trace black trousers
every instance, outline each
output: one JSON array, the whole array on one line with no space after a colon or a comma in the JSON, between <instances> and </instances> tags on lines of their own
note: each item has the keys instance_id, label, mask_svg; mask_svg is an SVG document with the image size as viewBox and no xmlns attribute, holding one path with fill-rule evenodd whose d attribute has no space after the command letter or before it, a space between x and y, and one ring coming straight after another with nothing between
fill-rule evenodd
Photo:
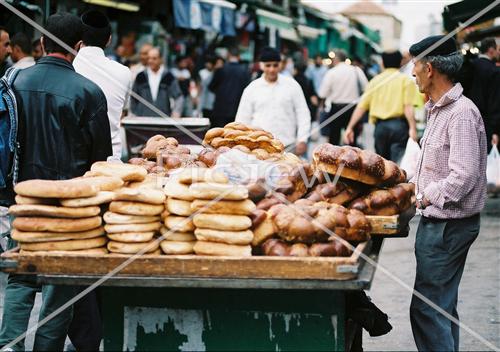
<instances>
[{"instance_id":1,"label":"black trousers","mask_svg":"<svg viewBox=\"0 0 500 352\"><path fill-rule=\"evenodd\" d=\"M328 124L329 128L329 143L336 145L341 145L343 144L340 138L341 134L341 130L346 128L349 122L351 116L354 110L355 106L351 107L338 116L332 121ZM336 114L350 104L332 104L330 112L330 117ZM357 136L355 136L354 145L356 145L356 140Z\"/></svg>"},{"instance_id":2,"label":"black trousers","mask_svg":"<svg viewBox=\"0 0 500 352\"><path fill-rule=\"evenodd\" d=\"M376 124L374 135L376 153L380 155L386 159L391 160L397 163L401 160L404 154L409 136L408 129L409 131L409 126L407 120L403 118L393 118L386 120L378 120Z\"/></svg>"},{"instance_id":3,"label":"black trousers","mask_svg":"<svg viewBox=\"0 0 500 352\"><path fill-rule=\"evenodd\" d=\"M76 302L73 307L73 318L68 330L68 336L77 351L99 351L99 347L102 339L103 331L100 309L98 298L98 294L95 289ZM84 288L80 288L79 292L83 291Z\"/></svg>"}]
</instances>

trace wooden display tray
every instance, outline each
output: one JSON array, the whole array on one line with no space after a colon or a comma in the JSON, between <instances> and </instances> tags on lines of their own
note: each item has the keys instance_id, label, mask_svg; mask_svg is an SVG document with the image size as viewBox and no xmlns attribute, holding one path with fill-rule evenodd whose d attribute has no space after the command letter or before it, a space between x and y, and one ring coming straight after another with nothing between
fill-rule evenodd
<instances>
[{"instance_id":1,"label":"wooden display tray","mask_svg":"<svg viewBox=\"0 0 500 352\"><path fill-rule=\"evenodd\" d=\"M356 278L359 271L364 263L360 258L361 253L369 254L372 242L368 241L358 244L354 253L349 257L268 257L264 256L240 257L218 257L189 255L179 256L157 255L143 255L128 263L115 276L133 276L193 278L275 279L328 280L347 280ZM22 254L16 251L9 251L1 255L1 262L2 272L60 275L99 275L104 276L125 262L131 256L118 254L96 255L69 255L46 252L42 253Z\"/></svg>"},{"instance_id":2,"label":"wooden display tray","mask_svg":"<svg viewBox=\"0 0 500 352\"><path fill-rule=\"evenodd\" d=\"M412 206L404 212L400 214L391 216L380 216L366 215L372 227L371 236L401 237L408 237L408 225L410 221L415 215L415 208Z\"/></svg>"}]
</instances>

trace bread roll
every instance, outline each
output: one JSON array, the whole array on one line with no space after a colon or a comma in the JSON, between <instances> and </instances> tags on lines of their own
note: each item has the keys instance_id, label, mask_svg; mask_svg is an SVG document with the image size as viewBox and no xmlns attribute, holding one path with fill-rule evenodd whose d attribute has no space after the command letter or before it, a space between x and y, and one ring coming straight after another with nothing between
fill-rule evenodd
<instances>
[{"instance_id":1,"label":"bread roll","mask_svg":"<svg viewBox=\"0 0 500 352\"><path fill-rule=\"evenodd\" d=\"M44 205L59 205L59 200L54 198L42 198L30 197L18 195L17 196L16 194L15 199L16 204L23 205L33 205L37 204Z\"/></svg>"},{"instance_id":2,"label":"bread roll","mask_svg":"<svg viewBox=\"0 0 500 352\"><path fill-rule=\"evenodd\" d=\"M151 204L162 204L166 201L166 197L163 191L159 189L154 189L142 187L137 188L122 188L116 192L114 200L133 201L137 202L141 202Z\"/></svg>"},{"instance_id":3,"label":"bread roll","mask_svg":"<svg viewBox=\"0 0 500 352\"><path fill-rule=\"evenodd\" d=\"M191 232L175 232L171 230L164 226L160 227L160 232L164 239L165 240L169 241L186 242L196 241L196 239L195 235Z\"/></svg>"},{"instance_id":4,"label":"bread roll","mask_svg":"<svg viewBox=\"0 0 500 352\"><path fill-rule=\"evenodd\" d=\"M148 242L136 243L126 243L114 241L109 241L107 244L107 249L111 252L115 253L130 254L135 254L141 251L145 251L142 253L151 253L156 251L159 247L159 241L155 240L152 240Z\"/></svg>"},{"instance_id":5,"label":"bread roll","mask_svg":"<svg viewBox=\"0 0 500 352\"><path fill-rule=\"evenodd\" d=\"M127 215L138 215L153 216L161 214L164 209L164 204L156 205L144 203L125 201L112 201L109 206L109 210L116 213Z\"/></svg>"},{"instance_id":6,"label":"bread roll","mask_svg":"<svg viewBox=\"0 0 500 352\"><path fill-rule=\"evenodd\" d=\"M106 224L104 227L107 233L112 233L133 232L150 232L148 231L156 232L160 230L161 224L158 220L155 222L148 223L130 224Z\"/></svg>"},{"instance_id":7,"label":"bread roll","mask_svg":"<svg viewBox=\"0 0 500 352\"><path fill-rule=\"evenodd\" d=\"M108 233L107 236L110 240L127 243L144 242L148 242L152 240L156 232L154 231L151 231L147 232L132 232L112 233Z\"/></svg>"},{"instance_id":8,"label":"bread roll","mask_svg":"<svg viewBox=\"0 0 500 352\"><path fill-rule=\"evenodd\" d=\"M182 216L190 216L193 212L191 209L191 202L189 201L182 200L171 198L169 197L166 202L166 209L172 214Z\"/></svg>"},{"instance_id":9,"label":"bread roll","mask_svg":"<svg viewBox=\"0 0 500 352\"><path fill-rule=\"evenodd\" d=\"M29 251L64 251L81 250L100 247L104 246L107 242L107 238L105 236L95 237L96 238L61 241L45 242L31 243L21 242L20 245L21 249Z\"/></svg>"},{"instance_id":10,"label":"bread roll","mask_svg":"<svg viewBox=\"0 0 500 352\"><path fill-rule=\"evenodd\" d=\"M229 244L242 245L247 245L251 243L253 239L253 235L252 231L248 230L240 231L224 231L208 229L197 228L194 233L197 240L201 241L216 242Z\"/></svg>"},{"instance_id":11,"label":"bread roll","mask_svg":"<svg viewBox=\"0 0 500 352\"><path fill-rule=\"evenodd\" d=\"M191 207L192 211L202 213L223 214L246 215L250 215L256 208L255 204L251 200L247 199L239 201L223 200L216 200L218 201L197 199L192 202Z\"/></svg>"},{"instance_id":12,"label":"bread roll","mask_svg":"<svg viewBox=\"0 0 500 352\"><path fill-rule=\"evenodd\" d=\"M12 230L11 235L12 239L21 242L36 242L59 241L94 238L101 236L105 234L104 227L101 226L94 229L86 231L65 233L59 232L28 232L22 231L15 229Z\"/></svg>"},{"instance_id":13,"label":"bread roll","mask_svg":"<svg viewBox=\"0 0 500 352\"><path fill-rule=\"evenodd\" d=\"M62 180L46 180L34 179L32 180L24 181L17 184L14 188L14 190L18 195L30 197L49 198L75 198L95 196L100 189L95 185L79 181L78 179Z\"/></svg>"},{"instance_id":14,"label":"bread roll","mask_svg":"<svg viewBox=\"0 0 500 352\"><path fill-rule=\"evenodd\" d=\"M83 177L75 178L75 180L80 180L78 181L88 183L98 187L100 191L113 191L123 186L124 182L120 177L112 176L91 176L87 177Z\"/></svg>"},{"instance_id":15,"label":"bread roll","mask_svg":"<svg viewBox=\"0 0 500 352\"><path fill-rule=\"evenodd\" d=\"M47 205L14 205L9 208L9 214L15 216L34 216L49 217L72 218L80 218L96 216L100 214L100 208L96 206L75 208L63 207Z\"/></svg>"},{"instance_id":16,"label":"bread roll","mask_svg":"<svg viewBox=\"0 0 500 352\"><path fill-rule=\"evenodd\" d=\"M140 224L147 223L156 222L160 221L160 216L148 216L130 215L126 215L115 213L108 211L103 216L104 221L108 224Z\"/></svg>"},{"instance_id":17,"label":"bread roll","mask_svg":"<svg viewBox=\"0 0 500 352\"><path fill-rule=\"evenodd\" d=\"M137 181L129 182L127 185L128 188L143 188L141 187L156 189L161 189L162 187L163 181L165 178L161 176L159 176L155 174L148 174L144 180L142 181Z\"/></svg>"},{"instance_id":18,"label":"bread roll","mask_svg":"<svg viewBox=\"0 0 500 352\"><path fill-rule=\"evenodd\" d=\"M53 218L31 217L17 217L12 224L13 228L23 231L32 232L39 232L43 231L54 232L78 232L91 230L101 226L102 220L100 216L76 219Z\"/></svg>"},{"instance_id":19,"label":"bread roll","mask_svg":"<svg viewBox=\"0 0 500 352\"><path fill-rule=\"evenodd\" d=\"M181 241L163 241L159 244L163 252L164 253L168 255L183 255L195 253L193 249L196 242L194 241L189 242Z\"/></svg>"},{"instance_id":20,"label":"bread roll","mask_svg":"<svg viewBox=\"0 0 500 352\"><path fill-rule=\"evenodd\" d=\"M196 227L210 229L226 231L240 231L245 230L250 228L252 224L251 220L248 216L238 215L214 214L198 214L193 217L193 222Z\"/></svg>"},{"instance_id":21,"label":"bread roll","mask_svg":"<svg viewBox=\"0 0 500 352\"><path fill-rule=\"evenodd\" d=\"M210 199L225 200L243 200L248 198L248 191L246 187L238 185L227 184L207 183L193 183L189 188L190 193L193 198L200 199L205 199L212 200Z\"/></svg>"},{"instance_id":22,"label":"bread roll","mask_svg":"<svg viewBox=\"0 0 500 352\"><path fill-rule=\"evenodd\" d=\"M169 197L170 197L183 200L192 201L194 198L191 194L187 185L179 183L178 181L174 180L168 180L164 187L164 193Z\"/></svg>"},{"instance_id":23,"label":"bread roll","mask_svg":"<svg viewBox=\"0 0 500 352\"><path fill-rule=\"evenodd\" d=\"M163 209L165 210L160 214L161 221L164 222L165 222L165 219L170 215L171 215L169 211L167 209Z\"/></svg>"},{"instance_id":24,"label":"bread roll","mask_svg":"<svg viewBox=\"0 0 500 352\"><path fill-rule=\"evenodd\" d=\"M253 254L251 252L252 250L250 245L243 246L220 243L200 241L197 241L193 248L194 252L198 255L217 256L226 256L245 257L249 257Z\"/></svg>"},{"instance_id":25,"label":"bread roll","mask_svg":"<svg viewBox=\"0 0 500 352\"><path fill-rule=\"evenodd\" d=\"M253 232L254 236L253 238L252 245L256 247L260 245L266 241L271 238L278 232L278 228L276 226L274 222L268 214L266 214L266 218L260 224L253 228Z\"/></svg>"},{"instance_id":26,"label":"bread roll","mask_svg":"<svg viewBox=\"0 0 500 352\"><path fill-rule=\"evenodd\" d=\"M96 162L91 166L91 170L94 175L109 176L115 176L120 177L124 181L142 181L146 178L147 173L146 169L140 166L131 164L110 162L100 161L101 162Z\"/></svg>"},{"instance_id":27,"label":"bread roll","mask_svg":"<svg viewBox=\"0 0 500 352\"><path fill-rule=\"evenodd\" d=\"M108 251L106 247L100 247L96 248L93 248L80 250L66 251L62 251L58 250L54 251L30 251L21 249L20 252L21 255L28 255L32 254L39 255L50 254L55 255L53 254L62 255L103 255L108 254Z\"/></svg>"},{"instance_id":28,"label":"bread roll","mask_svg":"<svg viewBox=\"0 0 500 352\"><path fill-rule=\"evenodd\" d=\"M99 205L109 203L114 199L114 192L106 191L100 191L97 195L90 197L81 198L65 199L61 199L60 201L63 206L76 208L80 207L91 206Z\"/></svg>"},{"instance_id":29,"label":"bread roll","mask_svg":"<svg viewBox=\"0 0 500 352\"><path fill-rule=\"evenodd\" d=\"M165 220L165 226L169 229L178 232L193 232L195 228L195 227L191 218L169 215Z\"/></svg>"},{"instance_id":30,"label":"bread roll","mask_svg":"<svg viewBox=\"0 0 500 352\"><path fill-rule=\"evenodd\" d=\"M189 185L193 183L199 182L218 183L228 183L229 181L228 177L223 173L219 171L213 169L207 168L186 168L176 174L178 182Z\"/></svg>"}]
</instances>

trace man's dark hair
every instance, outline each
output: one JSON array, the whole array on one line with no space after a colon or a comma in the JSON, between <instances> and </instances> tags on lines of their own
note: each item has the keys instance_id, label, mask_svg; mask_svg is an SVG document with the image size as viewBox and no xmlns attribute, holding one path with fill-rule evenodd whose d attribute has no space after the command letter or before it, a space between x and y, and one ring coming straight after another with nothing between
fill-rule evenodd
<instances>
[{"instance_id":1,"label":"man's dark hair","mask_svg":"<svg viewBox=\"0 0 500 352\"><path fill-rule=\"evenodd\" d=\"M486 38L481 41L480 45L480 49L481 53L485 53L491 48L492 48L496 49L497 45L495 39L490 37L491 38Z\"/></svg>"},{"instance_id":2,"label":"man's dark hair","mask_svg":"<svg viewBox=\"0 0 500 352\"><path fill-rule=\"evenodd\" d=\"M0 34L3 30L4 31L8 33L8 31L6 27L2 26L0 26Z\"/></svg>"},{"instance_id":3,"label":"man's dark hair","mask_svg":"<svg viewBox=\"0 0 500 352\"><path fill-rule=\"evenodd\" d=\"M24 54L29 55L31 55L31 42L27 35L23 33L19 32L14 35L10 40L10 44L13 49L16 46L18 46Z\"/></svg>"},{"instance_id":4,"label":"man's dark hair","mask_svg":"<svg viewBox=\"0 0 500 352\"><path fill-rule=\"evenodd\" d=\"M397 68L399 69L401 67L402 55L400 51L397 51L393 52L384 52L382 55L383 66L386 68Z\"/></svg>"},{"instance_id":5,"label":"man's dark hair","mask_svg":"<svg viewBox=\"0 0 500 352\"><path fill-rule=\"evenodd\" d=\"M95 46L104 49L108 43L111 33L111 26L109 20L106 15L96 10L91 10L82 14L81 19L83 28L82 39L83 43L87 46Z\"/></svg>"},{"instance_id":6,"label":"man's dark hair","mask_svg":"<svg viewBox=\"0 0 500 352\"><path fill-rule=\"evenodd\" d=\"M239 49L236 47L230 47L228 51L229 55L234 57L238 57L240 54Z\"/></svg>"},{"instance_id":7,"label":"man's dark hair","mask_svg":"<svg viewBox=\"0 0 500 352\"><path fill-rule=\"evenodd\" d=\"M78 17L69 13L60 12L50 16L47 21L45 28L48 31L53 35L58 38L71 48L74 48L77 43L82 39L82 22ZM44 35L44 45L46 53L52 53L56 52L66 54L69 52L46 35Z\"/></svg>"},{"instance_id":8,"label":"man's dark hair","mask_svg":"<svg viewBox=\"0 0 500 352\"><path fill-rule=\"evenodd\" d=\"M32 50L37 49L35 48L41 44L40 39L41 38L38 38L34 40L31 45L32 46Z\"/></svg>"}]
</instances>

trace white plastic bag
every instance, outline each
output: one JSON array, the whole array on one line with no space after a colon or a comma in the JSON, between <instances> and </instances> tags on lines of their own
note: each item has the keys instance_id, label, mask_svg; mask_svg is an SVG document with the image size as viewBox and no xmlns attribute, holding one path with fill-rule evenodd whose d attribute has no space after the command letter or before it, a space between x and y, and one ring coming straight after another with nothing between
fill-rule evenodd
<instances>
[{"instance_id":1,"label":"white plastic bag","mask_svg":"<svg viewBox=\"0 0 500 352\"><path fill-rule=\"evenodd\" d=\"M406 149L400 164L400 167L405 170L407 174L407 178L410 179L415 175L418 162L421 150L419 144L411 138L409 138L407 144Z\"/></svg>"},{"instance_id":2,"label":"white plastic bag","mask_svg":"<svg viewBox=\"0 0 500 352\"><path fill-rule=\"evenodd\" d=\"M493 146L487 158L487 178L488 190L495 193L500 191L500 154L496 145Z\"/></svg>"}]
</instances>

